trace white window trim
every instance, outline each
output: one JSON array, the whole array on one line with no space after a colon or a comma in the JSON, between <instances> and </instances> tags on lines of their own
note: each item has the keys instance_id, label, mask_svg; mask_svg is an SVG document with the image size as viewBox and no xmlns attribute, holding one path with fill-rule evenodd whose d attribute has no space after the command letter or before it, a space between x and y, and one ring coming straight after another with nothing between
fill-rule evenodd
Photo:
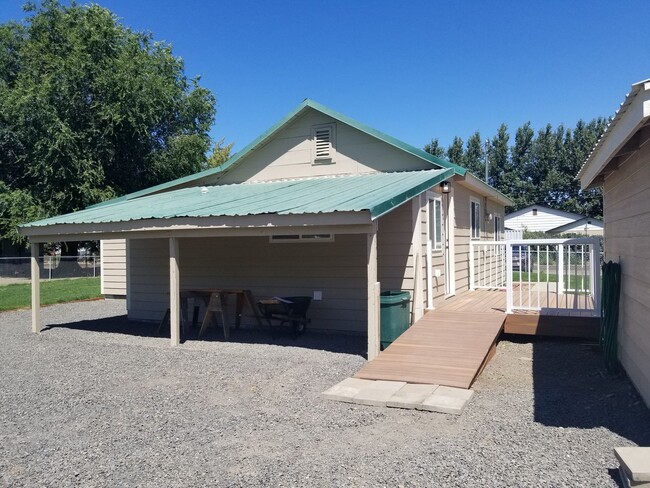
<instances>
[{"instance_id":1,"label":"white window trim","mask_svg":"<svg viewBox=\"0 0 650 488\"><path fill-rule=\"evenodd\" d=\"M336 156L336 124L332 123L327 124L323 124L312 126L311 133L311 161L313 165L331 164L335 162ZM328 156L326 157L317 158L316 139L316 132L324 129L328 129L330 133L330 150Z\"/></svg>"},{"instance_id":2,"label":"white window trim","mask_svg":"<svg viewBox=\"0 0 650 488\"><path fill-rule=\"evenodd\" d=\"M426 221L426 239L431 242L431 246L432 254L440 254L443 252L444 244L444 220L442 200L442 195L428 191L427 195L426 210L427 223ZM431 235L432 223L435 230L435 203L431 205L432 202L438 202L440 206L440 241L436 243L435 238L436 237ZM434 215L431 215L432 211L432 207Z\"/></svg>"},{"instance_id":3,"label":"white window trim","mask_svg":"<svg viewBox=\"0 0 650 488\"><path fill-rule=\"evenodd\" d=\"M299 243L311 243L330 242L334 242L335 238L334 234L330 234L318 233L314 234L308 233L293 233L291 234L278 234L269 236L269 242L274 244ZM281 237L285 236L285 238Z\"/></svg>"},{"instance_id":4,"label":"white window trim","mask_svg":"<svg viewBox=\"0 0 650 488\"><path fill-rule=\"evenodd\" d=\"M480 200L476 199L477 198L470 197L469 214L470 220L469 218L470 238L472 240L479 240L481 237L482 226L481 225L482 218L481 211L482 206ZM473 214L472 207L472 202L478 206L478 215L476 219L478 235L474 235L474 228L472 225Z\"/></svg>"},{"instance_id":5,"label":"white window trim","mask_svg":"<svg viewBox=\"0 0 650 488\"><path fill-rule=\"evenodd\" d=\"M503 237L504 232L503 229L504 229L503 225L503 218L501 214L496 214L495 212L494 217L494 240L496 241L500 241L504 240ZM498 231L497 228L497 221L499 221Z\"/></svg>"}]
</instances>

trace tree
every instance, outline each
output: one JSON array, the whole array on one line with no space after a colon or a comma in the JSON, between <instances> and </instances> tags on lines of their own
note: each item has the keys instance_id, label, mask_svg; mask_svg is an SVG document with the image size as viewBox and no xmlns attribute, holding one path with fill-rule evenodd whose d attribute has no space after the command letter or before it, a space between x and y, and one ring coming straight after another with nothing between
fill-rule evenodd
<instances>
[{"instance_id":1,"label":"tree","mask_svg":"<svg viewBox=\"0 0 650 488\"><path fill-rule=\"evenodd\" d=\"M0 210L0 238L20 239L14 231L15 223L29 221L33 215L45 216L74 211L94 203L199 171L206 163L206 153L210 146L209 129L215 117L215 99L209 91L199 86L197 78L191 79L186 76L182 59L174 56L169 45L154 40L151 34L135 32L121 25L113 13L97 5L77 5L63 6L55 0L46 0L38 7L28 7L28 17L20 23L12 22L0 26L0 181L4 182ZM13 203L17 198L33 211L16 220Z\"/></svg>"},{"instance_id":2,"label":"tree","mask_svg":"<svg viewBox=\"0 0 650 488\"><path fill-rule=\"evenodd\" d=\"M424 150L430 154L440 158L444 158L445 154L444 147L440 146L439 142L437 138L432 139L430 143L425 145Z\"/></svg>"},{"instance_id":3,"label":"tree","mask_svg":"<svg viewBox=\"0 0 650 488\"><path fill-rule=\"evenodd\" d=\"M466 145L466 149L464 157L464 162L463 166L477 177L484 179L485 169L485 157L484 148L480 133L477 131L469 138Z\"/></svg>"},{"instance_id":4,"label":"tree","mask_svg":"<svg viewBox=\"0 0 650 488\"><path fill-rule=\"evenodd\" d=\"M460 137L456 136L451 144L447 150L447 159L451 162L458 165L462 166L464 161L464 154L463 141Z\"/></svg>"},{"instance_id":5,"label":"tree","mask_svg":"<svg viewBox=\"0 0 650 488\"><path fill-rule=\"evenodd\" d=\"M206 169L218 167L224 164L231 156L231 151L234 143L226 144L224 138L217 141L210 156L208 157L207 162Z\"/></svg>"}]
</instances>

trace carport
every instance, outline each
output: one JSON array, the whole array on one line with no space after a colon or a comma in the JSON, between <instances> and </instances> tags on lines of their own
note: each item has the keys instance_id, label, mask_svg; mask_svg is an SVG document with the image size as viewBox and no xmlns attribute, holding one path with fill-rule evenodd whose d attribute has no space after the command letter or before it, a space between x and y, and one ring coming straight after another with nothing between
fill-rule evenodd
<instances>
[{"instance_id":1,"label":"carport","mask_svg":"<svg viewBox=\"0 0 650 488\"><path fill-rule=\"evenodd\" d=\"M148 243L164 244L166 254L151 267L151 272L163 270L169 281L164 290L153 290L149 294L159 301L163 297L170 312L170 339L173 346L180 344L180 312L181 274L188 275L180 258L182 243L192 241L196 246L203 239L230 238L268 240L270 246L278 236L300 239L309 236L358 236L348 241L340 237L337 250L342 257L352 246L356 252L363 252L364 276L358 276L356 267L352 277L363 280L364 298L363 302L368 338L368 358L372 359L379 351L379 293L377 240L381 218L453 175L453 169L351 175L185 188L142 196L124 197L69 214L27 224L21 227L21 233L30 239L32 277L38 277L38 244L46 242L109 239L123 238L143 245L142 255L147 255ZM41 330L39 279L32 279L32 329L36 334ZM421 233L417 216L417 198L413 203L412 231L408 237L409 242L417 243ZM404 256L404 264L411 257L419 264L418 246L413 245L412 256ZM127 289L127 306L137 307L131 289ZM343 285L346 279L344 273L331 281L335 287L338 279ZM322 257L334 266L336 256ZM129 284L128 275L133 262L127 261L127 288ZM309 265L304 268L305 277L309 275Z\"/></svg>"}]
</instances>

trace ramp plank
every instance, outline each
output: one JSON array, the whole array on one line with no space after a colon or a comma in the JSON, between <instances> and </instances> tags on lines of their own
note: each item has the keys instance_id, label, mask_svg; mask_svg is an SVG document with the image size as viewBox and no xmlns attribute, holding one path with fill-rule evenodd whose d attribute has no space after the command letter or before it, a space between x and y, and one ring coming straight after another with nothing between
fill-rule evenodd
<instances>
[{"instance_id":1,"label":"ramp plank","mask_svg":"<svg viewBox=\"0 0 650 488\"><path fill-rule=\"evenodd\" d=\"M506 318L504 314L491 312L484 313L447 310L434 310L427 313L373 360L367 363L354 377L375 380L403 381L409 383L432 384L464 388L469 388L493 353L493 347L501 331Z\"/></svg>"}]
</instances>

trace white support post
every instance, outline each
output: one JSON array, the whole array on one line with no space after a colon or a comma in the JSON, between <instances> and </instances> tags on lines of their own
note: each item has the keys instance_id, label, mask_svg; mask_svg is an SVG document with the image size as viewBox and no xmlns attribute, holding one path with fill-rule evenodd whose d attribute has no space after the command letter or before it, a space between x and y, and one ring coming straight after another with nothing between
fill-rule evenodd
<instances>
[{"instance_id":1,"label":"white support post","mask_svg":"<svg viewBox=\"0 0 650 488\"><path fill-rule=\"evenodd\" d=\"M512 248L513 244L510 242L506 242L506 296L507 300L506 313L511 315L513 308L514 291L513 288L513 253ZM520 267L520 273L521 271L521 265Z\"/></svg>"},{"instance_id":2,"label":"white support post","mask_svg":"<svg viewBox=\"0 0 650 488\"><path fill-rule=\"evenodd\" d=\"M591 255L590 257L592 269L591 278L592 282L590 287L592 292L592 296L594 307L594 316L599 317L601 316L600 300L601 298L601 284L600 247L600 241L598 238L594 238L591 247Z\"/></svg>"},{"instance_id":3,"label":"white support post","mask_svg":"<svg viewBox=\"0 0 650 488\"><path fill-rule=\"evenodd\" d=\"M31 295L32 329L33 333L40 333L41 326L40 325L41 321L40 304L40 284L39 255L39 243L31 243L31 256L30 260L31 268Z\"/></svg>"},{"instance_id":4,"label":"white support post","mask_svg":"<svg viewBox=\"0 0 650 488\"><path fill-rule=\"evenodd\" d=\"M367 234L367 277L368 327L368 361L373 359L380 353L380 315L379 311L380 305L380 299L379 294L380 284L378 283L377 264L377 225L375 222L373 232Z\"/></svg>"},{"instance_id":5,"label":"white support post","mask_svg":"<svg viewBox=\"0 0 650 488\"><path fill-rule=\"evenodd\" d=\"M179 242L178 238L169 238L170 268L170 331L171 345L176 346L180 344L180 276L178 260L179 258Z\"/></svg>"},{"instance_id":6,"label":"white support post","mask_svg":"<svg viewBox=\"0 0 650 488\"><path fill-rule=\"evenodd\" d=\"M559 296L564 294L564 245L559 243L558 248L558 288L557 292Z\"/></svg>"},{"instance_id":7,"label":"white support post","mask_svg":"<svg viewBox=\"0 0 650 488\"><path fill-rule=\"evenodd\" d=\"M473 291L476 287L475 282L475 263L474 252L476 247L472 241L470 241L469 250L469 268L470 284L469 289Z\"/></svg>"}]
</instances>

